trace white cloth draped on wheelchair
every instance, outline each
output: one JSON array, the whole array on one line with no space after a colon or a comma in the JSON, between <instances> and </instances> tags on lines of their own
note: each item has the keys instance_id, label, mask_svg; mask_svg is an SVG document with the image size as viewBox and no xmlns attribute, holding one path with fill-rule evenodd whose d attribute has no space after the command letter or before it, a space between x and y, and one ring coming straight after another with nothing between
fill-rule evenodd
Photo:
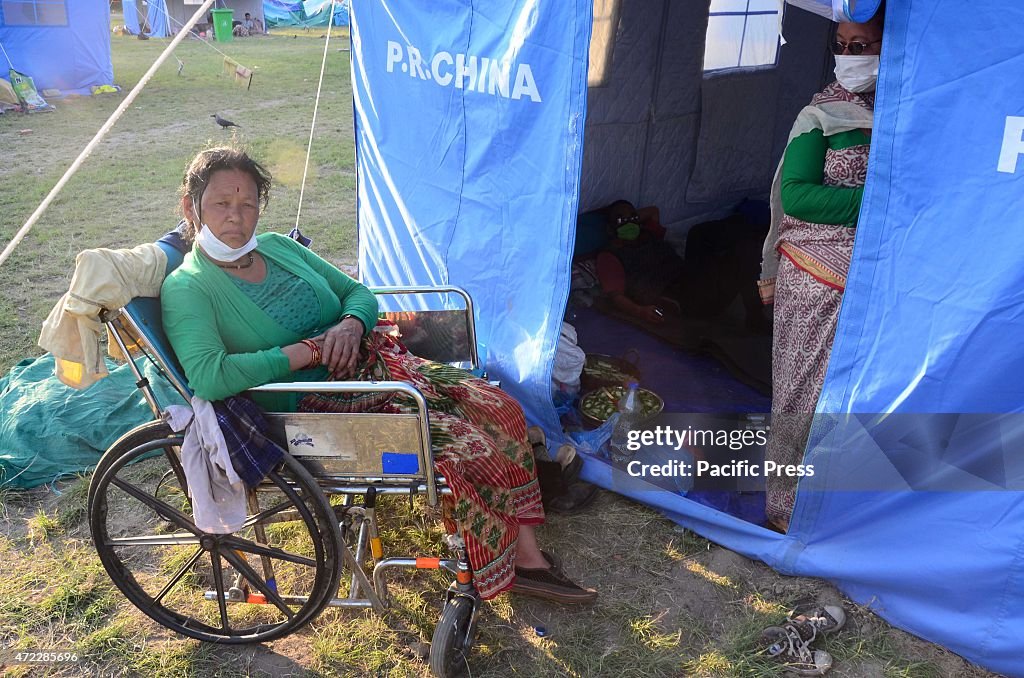
<instances>
[{"instance_id":1,"label":"white cloth draped on wheelchair","mask_svg":"<svg viewBox=\"0 0 1024 678\"><path fill-rule=\"evenodd\" d=\"M203 531L216 534L229 534L240 530L247 516L246 486L235 470L212 403L201 398L191 397L191 408L180 405L169 406L165 412L165 419L174 432L186 431L181 450L181 460L188 487L195 525Z\"/></svg>"},{"instance_id":2,"label":"white cloth draped on wheelchair","mask_svg":"<svg viewBox=\"0 0 1024 678\"><path fill-rule=\"evenodd\" d=\"M153 242L130 249L95 249L82 251L76 258L76 266L69 290L56 304L44 322L38 345L55 356L56 376L64 383L76 389L84 389L108 373L100 347L101 324L98 317L103 309L117 310L136 297L158 297L165 276L167 257L163 250ZM115 354L116 343L107 342L113 357L123 357Z\"/></svg>"}]
</instances>

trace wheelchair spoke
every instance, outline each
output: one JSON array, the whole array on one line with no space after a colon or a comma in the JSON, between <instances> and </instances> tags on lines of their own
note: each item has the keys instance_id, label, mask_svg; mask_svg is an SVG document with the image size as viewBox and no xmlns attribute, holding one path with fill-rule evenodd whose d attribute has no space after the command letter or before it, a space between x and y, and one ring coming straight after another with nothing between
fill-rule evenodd
<instances>
[{"instance_id":1,"label":"wheelchair spoke","mask_svg":"<svg viewBox=\"0 0 1024 678\"><path fill-rule=\"evenodd\" d=\"M153 600L154 604L160 604L163 599L171 590L198 561L203 552L203 548L198 548L194 554L189 559L164 587L158 595Z\"/></svg>"},{"instance_id":2,"label":"wheelchair spoke","mask_svg":"<svg viewBox=\"0 0 1024 678\"><path fill-rule=\"evenodd\" d=\"M221 621L221 630L228 632L230 631L230 625L228 617L223 580L223 572L220 560L220 555L218 551L211 551L212 572L216 589L217 599Z\"/></svg>"},{"instance_id":3,"label":"wheelchair spoke","mask_svg":"<svg viewBox=\"0 0 1024 678\"><path fill-rule=\"evenodd\" d=\"M241 529L251 527L266 520L266 519L291 507L292 503L289 501L285 501L263 511L258 514L250 516L243 524Z\"/></svg>"},{"instance_id":4,"label":"wheelchair spoke","mask_svg":"<svg viewBox=\"0 0 1024 678\"><path fill-rule=\"evenodd\" d=\"M188 495L187 480L183 468L177 455L169 448L164 448L165 455L179 483L181 491L185 494L186 498Z\"/></svg>"},{"instance_id":5,"label":"wheelchair spoke","mask_svg":"<svg viewBox=\"0 0 1024 678\"><path fill-rule=\"evenodd\" d=\"M289 553L279 548L275 547L258 544L249 540L244 539L233 536L223 538L222 544L226 547L232 548L241 551L258 555L262 555L310 567L316 567L316 563L313 559Z\"/></svg>"},{"instance_id":6,"label":"wheelchair spoke","mask_svg":"<svg viewBox=\"0 0 1024 678\"><path fill-rule=\"evenodd\" d=\"M275 590L268 586L251 567L244 558L240 556L229 548L227 548L220 554L238 571L270 601L290 619L294 618L294 613Z\"/></svg>"},{"instance_id":7,"label":"wheelchair spoke","mask_svg":"<svg viewBox=\"0 0 1024 678\"><path fill-rule=\"evenodd\" d=\"M112 546L166 546L199 545L199 539L196 535L187 533L178 533L169 535L147 535L131 537L108 538L105 545Z\"/></svg>"},{"instance_id":8,"label":"wheelchair spoke","mask_svg":"<svg viewBox=\"0 0 1024 678\"><path fill-rule=\"evenodd\" d=\"M201 532L188 516L124 480L115 477L111 480L117 487L154 510L161 516L198 536Z\"/></svg>"}]
</instances>

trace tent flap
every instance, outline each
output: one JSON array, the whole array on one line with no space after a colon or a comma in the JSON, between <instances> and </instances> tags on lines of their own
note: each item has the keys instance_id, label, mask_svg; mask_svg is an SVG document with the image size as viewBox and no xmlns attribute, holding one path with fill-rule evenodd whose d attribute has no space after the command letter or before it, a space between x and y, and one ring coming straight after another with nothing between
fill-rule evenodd
<instances>
[{"instance_id":1,"label":"tent flap","mask_svg":"<svg viewBox=\"0 0 1024 678\"><path fill-rule=\"evenodd\" d=\"M365 283L373 285L414 284L454 284L469 290L478 308L478 332L488 373L524 404L529 419L544 426L552 442L562 436L551 402L550 371L568 289L570 252L578 200L591 4L588 0L558 3L523 0L482 6L465 0L447 0L425 4L394 2L354 3L351 9L353 76L358 172L359 267Z\"/></svg>"}]
</instances>

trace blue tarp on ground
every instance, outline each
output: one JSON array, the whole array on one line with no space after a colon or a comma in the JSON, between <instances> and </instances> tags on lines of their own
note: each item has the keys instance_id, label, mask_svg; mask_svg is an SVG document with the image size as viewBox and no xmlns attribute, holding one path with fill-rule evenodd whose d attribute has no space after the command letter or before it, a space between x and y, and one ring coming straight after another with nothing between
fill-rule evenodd
<instances>
[{"instance_id":1,"label":"blue tarp on ground","mask_svg":"<svg viewBox=\"0 0 1024 678\"><path fill-rule=\"evenodd\" d=\"M851 469L878 469L880 479L907 480L894 446L911 447L913 460L946 473L964 458L985 468L1012 465L1020 427L993 418L997 443L978 452L972 440L946 436L939 420L913 420L922 413L1015 413L1024 409L1024 361L1017 338L1024 306L1020 214L1024 214L1024 92L1019 85L1024 59L1019 48L1024 6L1014 0L982 0L972 4L935 0L920 3L890 2L870 166L855 255L820 410L837 413L899 413L906 429L878 444L875 429L894 425L886 418L856 418L815 429L806 460L820 465L820 474L802 484L790 533L784 537L659 489L623 489L611 467L594 459L585 468L588 477L647 502L714 541L790 573L826 577L892 622L1007 676L1024 674L1024 495L984 479L986 491L921 491L913 484L841 490ZM549 392L551 363L569 283L569 260L579 193L591 2L507 0L480 5L464 0L427 3L386 2L356 3L351 18L359 187L360 268L368 284L457 284L467 287L479 304L479 330L489 372L523 403L530 419L557 436L558 426ZM843 17L851 0L800 0L799 6L819 5L826 16ZM861 2L856 15L874 9L878 2Z\"/></svg>"},{"instance_id":2,"label":"blue tarp on ground","mask_svg":"<svg viewBox=\"0 0 1024 678\"><path fill-rule=\"evenodd\" d=\"M54 25L37 25L24 14L14 15L15 3L0 3L0 40L15 69L32 77L38 90L53 88L65 93L89 94L92 86L113 85L113 70L110 51L110 31L109 6L107 0L77 0L64 3L66 22ZM48 14L52 18L60 18L60 14ZM6 67L0 74L6 79Z\"/></svg>"},{"instance_id":3,"label":"blue tarp on ground","mask_svg":"<svg viewBox=\"0 0 1024 678\"><path fill-rule=\"evenodd\" d=\"M327 26L330 20L331 6L331 0L264 0L264 15L267 27L312 27ZM333 21L334 26L347 26L349 22L349 5L348 0L336 0L334 4Z\"/></svg>"},{"instance_id":4,"label":"blue tarp on ground","mask_svg":"<svg viewBox=\"0 0 1024 678\"><path fill-rule=\"evenodd\" d=\"M60 382L54 374L53 355L46 354L37 358L23 360L0 379L0 426L0 487L30 488L53 481L62 476L92 471L103 453L125 432L154 418L142 394L135 386L136 379L128 366L108 361L109 375L86 389L76 390ZM139 364L153 386L158 400L163 406L183 403L180 397L149 363Z\"/></svg>"}]
</instances>

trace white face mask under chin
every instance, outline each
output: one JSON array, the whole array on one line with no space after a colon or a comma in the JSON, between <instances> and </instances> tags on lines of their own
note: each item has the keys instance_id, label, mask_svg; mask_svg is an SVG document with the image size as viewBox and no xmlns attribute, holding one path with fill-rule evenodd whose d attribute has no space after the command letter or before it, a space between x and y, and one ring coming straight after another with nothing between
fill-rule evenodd
<instances>
[{"instance_id":1,"label":"white face mask under chin","mask_svg":"<svg viewBox=\"0 0 1024 678\"><path fill-rule=\"evenodd\" d=\"M836 65L835 74L838 81L844 88L851 92L858 93L873 91L876 86L880 60L879 55L847 55L843 54L835 56Z\"/></svg>"},{"instance_id":2,"label":"white face mask under chin","mask_svg":"<svg viewBox=\"0 0 1024 678\"><path fill-rule=\"evenodd\" d=\"M258 242L254 232L250 239L242 246L238 248L233 248L221 241L205 223L200 223L201 228L196 235L196 242L211 259L222 262L232 262L256 249ZM193 199L193 209L198 218L199 212Z\"/></svg>"}]
</instances>

